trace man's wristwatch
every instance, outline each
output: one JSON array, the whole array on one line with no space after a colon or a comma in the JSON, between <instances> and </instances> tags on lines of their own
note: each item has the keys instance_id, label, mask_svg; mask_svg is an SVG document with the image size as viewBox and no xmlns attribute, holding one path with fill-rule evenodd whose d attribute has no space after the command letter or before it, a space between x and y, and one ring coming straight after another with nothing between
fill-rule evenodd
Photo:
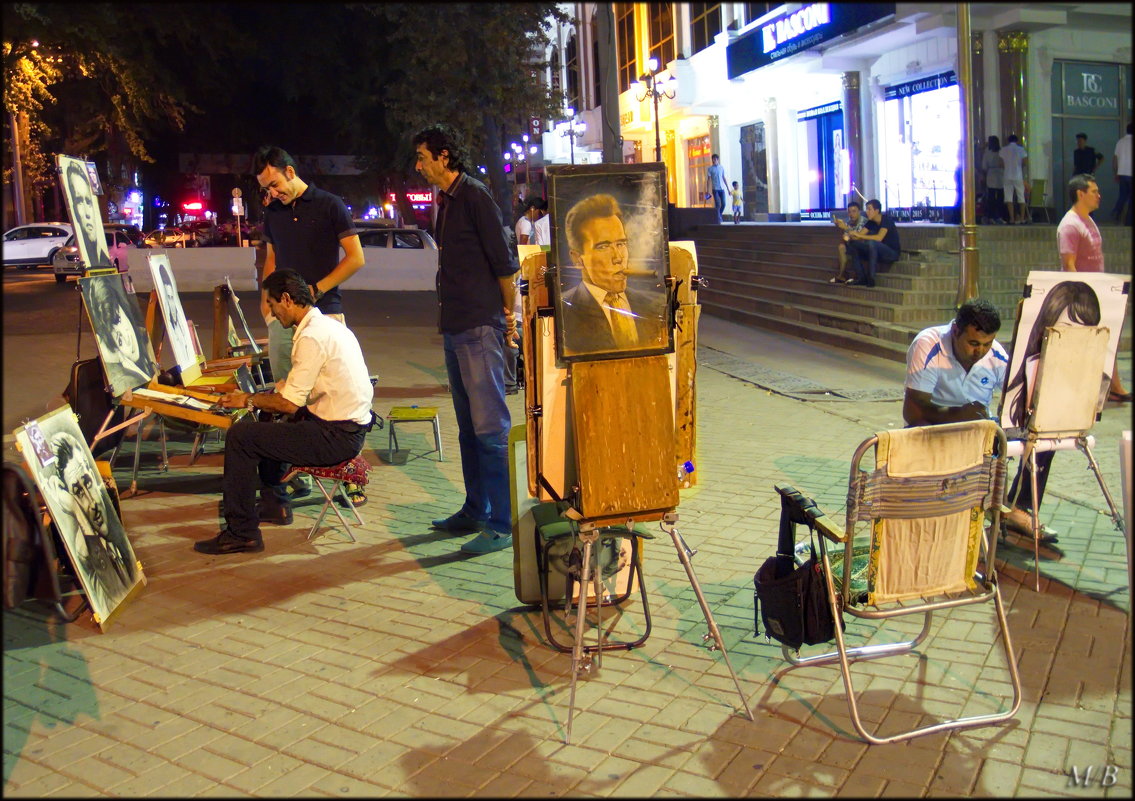
<instances>
[{"instance_id":1,"label":"man's wristwatch","mask_svg":"<svg viewBox=\"0 0 1135 801\"><path fill-rule=\"evenodd\" d=\"M311 287L314 301L318 301L325 293L321 290L320 290L316 284L312 284Z\"/></svg>"},{"instance_id":2,"label":"man's wristwatch","mask_svg":"<svg viewBox=\"0 0 1135 801\"><path fill-rule=\"evenodd\" d=\"M256 408L255 407L252 402L252 399L255 393L251 393L246 397L245 408L250 409Z\"/></svg>"}]
</instances>

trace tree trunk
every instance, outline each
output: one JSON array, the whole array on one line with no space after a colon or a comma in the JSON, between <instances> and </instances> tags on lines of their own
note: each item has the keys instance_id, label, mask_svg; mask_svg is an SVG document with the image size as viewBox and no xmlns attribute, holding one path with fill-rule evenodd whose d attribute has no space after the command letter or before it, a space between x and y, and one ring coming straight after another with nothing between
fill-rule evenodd
<instances>
[{"instance_id":1,"label":"tree trunk","mask_svg":"<svg viewBox=\"0 0 1135 801\"><path fill-rule=\"evenodd\" d=\"M511 226L513 210L511 186L503 170L501 123L498 118L489 111L484 111L483 118L484 150L482 157L486 169L490 191L501 212L504 225ZM478 177L475 163L468 166L474 177Z\"/></svg>"}]
</instances>

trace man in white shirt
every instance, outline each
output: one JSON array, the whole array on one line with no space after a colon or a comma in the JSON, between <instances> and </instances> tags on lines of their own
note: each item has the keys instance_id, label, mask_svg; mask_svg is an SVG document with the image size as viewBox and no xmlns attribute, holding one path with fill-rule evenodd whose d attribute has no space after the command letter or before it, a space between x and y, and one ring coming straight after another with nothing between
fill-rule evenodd
<instances>
[{"instance_id":1,"label":"man in white shirt","mask_svg":"<svg viewBox=\"0 0 1135 801\"><path fill-rule=\"evenodd\" d=\"M550 217L547 212L547 202L542 199L537 198L533 202L539 216L533 224L533 231L528 244L546 246L550 246Z\"/></svg>"},{"instance_id":2,"label":"man in white shirt","mask_svg":"<svg viewBox=\"0 0 1135 801\"><path fill-rule=\"evenodd\" d=\"M538 215L534 205L536 200L530 200L525 203L524 209L521 215L517 220L514 228L515 232L517 245L522 245L531 244L531 237L533 229L533 223Z\"/></svg>"},{"instance_id":3,"label":"man in white shirt","mask_svg":"<svg viewBox=\"0 0 1135 801\"><path fill-rule=\"evenodd\" d=\"M207 555L263 551L260 522L290 524L292 517L282 479L291 464L335 465L359 455L374 418L371 411L373 389L357 338L345 325L323 314L315 305L308 283L295 270L277 270L265 277L263 287L271 314L286 328L293 328L292 367L276 392L246 393L238 390L222 396L221 404L227 408L250 408L294 416L289 422L259 422L251 415L230 428L226 438L223 485L225 527L216 537L195 543L194 549ZM256 489L261 480L271 489L256 503Z\"/></svg>"},{"instance_id":4,"label":"man in white shirt","mask_svg":"<svg viewBox=\"0 0 1135 801\"><path fill-rule=\"evenodd\" d=\"M1026 193L1027 186L1027 152L1018 142L1017 134L1010 134L1006 145L1000 152L1004 165L1004 193L1010 216L1010 224L1023 224L1028 223Z\"/></svg>"},{"instance_id":5,"label":"man in white shirt","mask_svg":"<svg viewBox=\"0 0 1135 801\"><path fill-rule=\"evenodd\" d=\"M1132 226L1131 186L1132 180L1132 123L1128 122L1126 129L1126 135L1117 142L1113 157L1113 170L1116 180L1119 185L1119 194L1112 212L1112 220L1118 223L1126 205L1126 216L1123 224Z\"/></svg>"},{"instance_id":6,"label":"man in white shirt","mask_svg":"<svg viewBox=\"0 0 1135 801\"><path fill-rule=\"evenodd\" d=\"M971 299L960 307L953 322L925 329L916 336L908 349L903 416L909 427L989 418L994 391L1002 387L1008 365L1008 354L995 338L1001 323L999 313L991 302L981 299Z\"/></svg>"}]
</instances>

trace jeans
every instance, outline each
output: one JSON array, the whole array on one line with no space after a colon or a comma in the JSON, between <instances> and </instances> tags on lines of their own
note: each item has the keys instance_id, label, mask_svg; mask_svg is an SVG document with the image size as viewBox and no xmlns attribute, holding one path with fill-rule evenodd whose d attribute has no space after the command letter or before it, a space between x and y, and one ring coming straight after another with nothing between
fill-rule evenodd
<instances>
[{"instance_id":1,"label":"jeans","mask_svg":"<svg viewBox=\"0 0 1135 801\"><path fill-rule=\"evenodd\" d=\"M717 222L722 224L723 220L723 214L726 207L726 194L724 190L714 189L712 193L714 200Z\"/></svg>"},{"instance_id":2,"label":"jeans","mask_svg":"<svg viewBox=\"0 0 1135 801\"><path fill-rule=\"evenodd\" d=\"M505 346L502 315L499 325L483 325L454 334L443 333L446 368L459 429L459 442L466 495L461 513L484 524L492 532L506 534L512 531L507 440L511 421L505 398Z\"/></svg>"},{"instance_id":3,"label":"jeans","mask_svg":"<svg viewBox=\"0 0 1135 801\"><path fill-rule=\"evenodd\" d=\"M1126 204L1127 209L1124 224L1131 226L1132 222L1131 192L1132 176L1118 176L1119 194L1114 208L1112 212L1112 219L1118 222Z\"/></svg>"},{"instance_id":4,"label":"jeans","mask_svg":"<svg viewBox=\"0 0 1135 801\"><path fill-rule=\"evenodd\" d=\"M877 240L853 240L848 243L848 253L851 259L853 273L857 279L869 286L874 286L878 262L893 262L898 260L900 254L890 247ZM864 269L864 257L866 261L866 269Z\"/></svg>"},{"instance_id":5,"label":"jeans","mask_svg":"<svg viewBox=\"0 0 1135 801\"><path fill-rule=\"evenodd\" d=\"M223 501L226 526L233 534L249 539L260 539L259 520L256 509L257 488L260 481L268 485L279 500L286 500L279 482L291 464L312 465L334 465L353 458L361 451L365 439L366 427L350 422L327 422L314 417L301 408L293 422L259 422L250 414L230 428L226 437L223 480Z\"/></svg>"},{"instance_id":6,"label":"jeans","mask_svg":"<svg viewBox=\"0 0 1135 801\"><path fill-rule=\"evenodd\" d=\"M1054 451L1036 453L1037 471L1037 499L1032 498L1031 475L1027 460L1021 459L1021 463L1006 500L1016 508L1031 512L1034 508L1034 500L1038 511L1042 502L1049 473L1049 469L1055 453Z\"/></svg>"}]
</instances>

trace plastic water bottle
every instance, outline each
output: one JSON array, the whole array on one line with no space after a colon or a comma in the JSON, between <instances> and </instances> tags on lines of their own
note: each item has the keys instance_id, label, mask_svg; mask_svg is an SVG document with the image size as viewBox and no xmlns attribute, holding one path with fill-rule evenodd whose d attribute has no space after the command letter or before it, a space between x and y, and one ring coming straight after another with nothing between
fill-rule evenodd
<instances>
[{"instance_id":1,"label":"plastic water bottle","mask_svg":"<svg viewBox=\"0 0 1135 801\"><path fill-rule=\"evenodd\" d=\"M677 476L680 488L687 488L691 486L689 475L693 473L696 469L693 461L688 460L679 464L677 468Z\"/></svg>"}]
</instances>

